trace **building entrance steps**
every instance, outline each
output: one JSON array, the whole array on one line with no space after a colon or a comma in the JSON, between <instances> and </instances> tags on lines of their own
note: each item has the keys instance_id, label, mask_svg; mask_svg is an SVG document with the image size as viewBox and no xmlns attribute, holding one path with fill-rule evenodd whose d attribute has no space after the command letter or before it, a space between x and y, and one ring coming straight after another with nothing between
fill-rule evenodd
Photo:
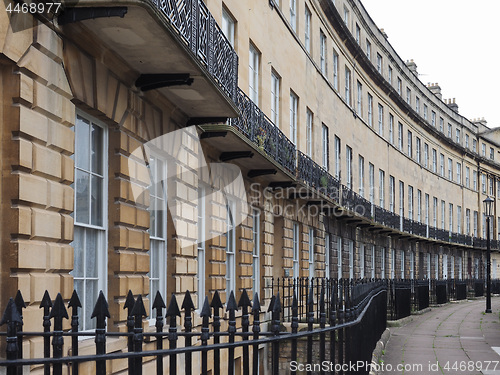
<instances>
[{"instance_id":1,"label":"building entrance steps","mask_svg":"<svg viewBox=\"0 0 500 375\"><path fill-rule=\"evenodd\" d=\"M380 362L379 374L430 375L446 374L483 375L500 375L500 297L493 297L492 302L492 314L485 314L485 299L471 300L455 303L450 303L440 307L433 308L424 314L413 316L413 320L403 326L390 328L391 335Z\"/></svg>"}]
</instances>

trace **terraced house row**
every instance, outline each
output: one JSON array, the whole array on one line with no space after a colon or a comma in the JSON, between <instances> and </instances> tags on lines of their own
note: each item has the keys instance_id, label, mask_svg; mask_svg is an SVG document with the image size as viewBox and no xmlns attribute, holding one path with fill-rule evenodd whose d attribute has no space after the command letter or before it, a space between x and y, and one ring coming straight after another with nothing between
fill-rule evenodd
<instances>
[{"instance_id":1,"label":"terraced house row","mask_svg":"<svg viewBox=\"0 0 500 375\"><path fill-rule=\"evenodd\" d=\"M379 278L460 279L485 277L485 218L482 202L489 195L494 201L492 277L497 276L500 221L500 140L498 130L487 128L485 119L471 120L460 116L455 100L443 100L440 85L420 82L415 61L402 61L358 0L251 0L105 1L81 0L55 9L29 13L16 12L9 2L0 4L1 102L1 209L0 306L3 310L13 290L20 289L26 302L24 331L37 331L42 314L39 306L45 290L69 300L75 288L82 299L81 330L95 329L92 309L101 289L109 302L109 331L125 331L127 316L124 307L128 290L144 299L148 316L143 323L146 330L154 330L152 301L156 291L181 297L187 289L195 296L195 325L205 296L219 292L224 304L232 290L239 296L244 288L260 294L263 306L271 300L271 285L279 278ZM42 338L24 341L25 352L40 352ZM126 342L116 341L112 350L126 350ZM125 362L112 371L124 370Z\"/></svg>"}]
</instances>

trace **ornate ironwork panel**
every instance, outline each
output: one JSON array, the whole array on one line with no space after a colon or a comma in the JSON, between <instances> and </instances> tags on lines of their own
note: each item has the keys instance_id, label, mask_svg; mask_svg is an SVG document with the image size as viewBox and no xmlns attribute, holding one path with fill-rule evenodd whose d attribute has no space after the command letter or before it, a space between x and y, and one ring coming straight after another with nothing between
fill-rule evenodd
<instances>
[{"instance_id":1,"label":"ornate ironwork panel","mask_svg":"<svg viewBox=\"0 0 500 375\"><path fill-rule=\"evenodd\" d=\"M231 99L235 100L237 92L237 82L238 58L236 53L202 0L154 0L154 3L158 8L167 18L194 54L206 67L208 71Z\"/></svg>"},{"instance_id":2,"label":"ornate ironwork panel","mask_svg":"<svg viewBox=\"0 0 500 375\"><path fill-rule=\"evenodd\" d=\"M171 23L179 33L186 41L189 46L191 44L192 20L192 0L159 0L158 5L159 9L164 13Z\"/></svg>"},{"instance_id":3,"label":"ornate ironwork panel","mask_svg":"<svg viewBox=\"0 0 500 375\"><path fill-rule=\"evenodd\" d=\"M309 186L314 188L321 193L338 203L339 201L339 189L340 185L339 181L326 170L316 163L310 157L299 151L298 152L298 160L297 177Z\"/></svg>"},{"instance_id":4,"label":"ornate ironwork panel","mask_svg":"<svg viewBox=\"0 0 500 375\"><path fill-rule=\"evenodd\" d=\"M204 64L208 66L209 61L208 58L209 52L209 48L210 22L212 17L207 7L202 2L198 8L197 17L197 23L198 27L197 32L197 55Z\"/></svg>"}]
</instances>

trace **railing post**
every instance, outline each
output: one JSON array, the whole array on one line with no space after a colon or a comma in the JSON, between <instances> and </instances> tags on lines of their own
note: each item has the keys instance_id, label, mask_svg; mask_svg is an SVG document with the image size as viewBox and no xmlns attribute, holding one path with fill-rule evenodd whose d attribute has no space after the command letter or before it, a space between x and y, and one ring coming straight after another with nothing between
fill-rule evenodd
<instances>
[{"instance_id":1,"label":"railing post","mask_svg":"<svg viewBox=\"0 0 500 375\"><path fill-rule=\"evenodd\" d=\"M52 343L53 347L53 359L62 358L64 341L62 334L63 334L63 328L62 324L63 318L69 319L62 297L61 293L58 293L55 300L54 305L50 313L50 318L54 318L54 324L53 339ZM53 375L62 375L62 363L53 363Z\"/></svg>"},{"instance_id":2,"label":"railing post","mask_svg":"<svg viewBox=\"0 0 500 375\"><path fill-rule=\"evenodd\" d=\"M214 317L212 325L213 325L214 339L214 343L215 345L220 343L220 337L219 335L221 323L220 322L220 311L223 307L218 291L215 291L214 296L212 300L210 305L213 309L213 313ZM214 375L220 375L220 349L214 349Z\"/></svg>"},{"instance_id":3,"label":"railing post","mask_svg":"<svg viewBox=\"0 0 500 375\"><path fill-rule=\"evenodd\" d=\"M314 317L314 304L312 279L311 284L308 295L307 308L307 315L308 331L311 332L307 337L307 363L312 363L313 340L312 333L313 329ZM311 375L312 373L311 371L307 371L307 375Z\"/></svg>"},{"instance_id":4,"label":"railing post","mask_svg":"<svg viewBox=\"0 0 500 375\"><path fill-rule=\"evenodd\" d=\"M17 292L14 300L19 314L21 318L21 321L23 321L23 314L22 310L27 307L20 291L19 289ZM23 323L19 323L17 329L18 337L19 349L18 354L18 358L21 359L23 358L23 346L22 342L23 338L22 333L22 329ZM23 371L23 367L19 365L18 371L18 375L22 375Z\"/></svg>"},{"instance_id":5,"label":"railing post","mask_svg":"<svg viewBox=\"0 0 500 375\"><path fill-rule=\"evenodd\" d=\"M51 324L49 314L50 316L50 309L52 306L52 302L49 294L47 290L45 290L44 294L41 301L39 308L43 308L43 321L44 333L49 333ZM50 358L50 336L46 335L43 340L44 342L44 358ZM44 375L50 375L50 364L44 364Z\"/></svg>"},{"instance_id":6,"label":"railing post","mask_svg":"<svg viewBox=\"0 0 500 375\"><path fill-rule=\"evenodd\" d=\"M169 325L169 332L168 336L169 344L169 349L175 349L177 345L177 333L176 320L177 316L181 316L180 312L175 295L172 293L171 299L166 313L166 318L170 318ZM177 368L176 353L170 355L170 370L169 368L170 375L177 375Z\"/></svg>"},{"instance_id":7,"label":"railing post","mask_svg":"<svg viewBox=\"0 0 500 375\"><path fill-rule=\"evenodd\" d=\"M230 312L229 313L228 331L229 337L229 343L234 343L235 339L236 327L236 322L235 313L238 309L234 295L234 291L231 291L227 304L226 311ZM229 347L228 352L229 352L228 357L228 375L234 375L234 347Z\"/></svg>"},{"instance_id":8,"label":"railing post","mask_svg":"<svg viewBox=\"0 0 500 375\"><path fill-rule=\"evenodd\" d=\"M295 291L294 292L293 296L292 309L292 317L291 330L292 334L297 334L299 325L298 320L298 303ZM291 361L296 363L297 359L297 337L293 336L291 344ZM294 375L296 374L296 371L292 371L291 374Z\"/></svg>"},{"instance_id":9,"label":"railing post","mask_svg":"<svg viewBox=\"0 0 500 375\"><path fill-rule=\"evenodd\" d=\"M181 308L185 311L184 328L186 333L190 333L192 330L192 312L195 308L194 304L191 297L189 290L187 290ZM186 375L192 375L192 355L190 351L185 354L185 371ZM192 339L190 335L185 335L185 346L188 347L192 346Z\"/></svg>"},{"instance_id":10,"label":"railing post","mask_svg":"<svg viewBox=\"0 0 500 375\"><path fill-rule=\"evenodd\" d=\"M97 321L96 324L95 336L96 352L97 355L104 355L106 350L106 334L105 330L106 324L106 318L110 318L110 314L108 308L108 304L101 289L92 314L90 319L96 318ZM101 359L96 361L96 375L106 375L106 361Z\"/></svg>"},{"instance_id":11,"label":"railing post","mask_svg":"<svg viewBox=\"0 0 500 375\"><path fill-rule=\"evenodd\" d=\"M211 316L210 305L209 307L208 297L206 296L200 315L202 319L202 323L201 342L202 347L206 347L208 343L209 335L209 319ZM208 375L208 366L207 349L202 349L201 354L202 358L201 371L201 375Z\"/></svg>"},{"instance_id":12,"label":"railing post","mask_svg":"<svg viewBox=\"0 0 500 375\"><path fill-rule=\"evenodd\" d=\"M255 293L253 301L252 311L253 313L253 329L252 327L253 334L253 338L255 343L259 338L260 330L260 312L261 308L259 300L258 293ZM254 343L253 346L253 375L259 375L259 353L258 344Z\"/></svg>"},{"instance_id":13,"label":"railing post","mask_svg":"<svg viewBox=\"0 0 500 375\"><path fill-rule=\"evenodd\" d=\"M157 291L152 307L154 309L156 309L156 332L159 333L163 332L164 323L163 320L162 309L167 307L166 306L160 292L157 289ZM156 360L156 371L157 375L163 375L163 356L159 355ZM156 350L163 350L163 336L156 336Z\"/></svg>"},{"instance_id":14,"label":"railing post","mask_svg":"<svg viewBox=\"0 0 500 375\"><path fill-rule=\"evenodd\" d=\"M320 317L319 322L320 320L320 327L321 329L325 328L326 324L325 301L325 290L324 283L321 288L319 304ZM326 346L325 333L323 332L321 333L320 334L320 363L324 363L325 359L325 350ZM321 374L322 374L326 373L325 372L322 365L321 368Z\"/></svg>"},{"instance_id":15,"label":"railing post","mask_svg":"<svg viewBox=\"0 0 500 375\"><path fill-rule=\"evenodd\" d=\"M272 362L273 374L279 374L279 342L278 338L280 330L280 317L281 307L279 290L276 296L272 310L272 331L275 337L275 341L272 342Z\"/></svg>"},{"instance_id":16,"label":"railing post","mask_svg":"<svg viewBox=\"0 0 500 375\"><path fill-rule=\"evenodd\" d=\"M6 324L7 324L6 353L7 360L12 361L12 365L7 366L7 375L16 375L17 369L16 361L18 358L19 344L18 346L17 328L19 324L22 324L22 319L19 314L13 298L10 298L2 318L0 322L0 326Z\"/></svg>"},{"instance_id":17,"label":"railing post","mask_svg":"<svg viewBox=\"0 0 500 375\"><path fill-rule=\"evenodd\" d=\"M74 291L68 305L69 308L72 308L72 316L71 325L73 333L78 333L79 328L79 324L78 309L82 307L81 302L75 289ZM76 336L72 336L72 356L78 357L78 336L74 335ZM72 362L72 375L78 375L79 369L77 362Z\"/></svg>"},{"instance_id":18,"label":"railing post","mask_svg":"<svg viewBox=\"0 0 500 375\"><path fill-rule=\"evenodd\" d=\"M249 333L249 319L248 308L251 307L251 303L245 288L242 293L242 294L238 303L238 307L242 307L242 333ZM243 348L243 375L249 375L249 349L247 344L244 344L242 350ZM248 336L244 335L242 339L244 342L248 342Z\"/></svg>"},{"instance_id":19,"label":"railing post","mask_svg":"<svg viewBox=\"0 0 500 375\"><path fill-rule=\"evenodd\" d=\"M331 294L330 305L330 322L329 320L330 327L336 326L337 297L338 293L338 285L336 280L332 280ZM336 362L335 359L335 351L336 333L335 329L330 332L330 361L334 367Z\"/></svg>"},{"instance_id":20,"label":"railing post","mask_svg":"<svg viewBox=\"0 0 500 375\"><path fill-rule=\"evenodd\" d=\"M125 302L123 309L127 309L127 330L128 334L127 341L128 352L130 353L134 351L133 335L134 327L134 318L132 314L132 310L135 304L135 299L134 299L132 291L129 289ZM128 360L128 373L131 375L133 374L134 364L134 360L130 357Z\"/></svg>"}]
</instances>

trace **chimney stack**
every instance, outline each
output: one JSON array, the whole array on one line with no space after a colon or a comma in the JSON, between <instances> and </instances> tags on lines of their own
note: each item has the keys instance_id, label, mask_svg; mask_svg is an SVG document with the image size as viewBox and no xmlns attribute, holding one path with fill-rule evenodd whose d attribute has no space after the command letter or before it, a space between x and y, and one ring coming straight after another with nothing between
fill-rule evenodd
<instances>
[{"instance_id":1,"label":"chimney stack","mask_svg":"<svg viewBox=\"0 0 500 375\"><path fill-rule=\"evenodd\" d=\"M412 59L408 61L407 60L406 64L410 71L416 75L418 78L417 66L413 59Z\"/></svg>"},{"instance_id":2,"label":"chimney stack","mask_svg":"<svg viewBox=\"0 0 500 375\"><path fill-rule=\"evenodd\" d=\"M450 109L457 113L459 113L458 108L458 104L456 104L455 99L454 97L453 99L451 99L445 100L445 102Z\"/></svg>"},{"instance_id":3,"label":"chimney stack","mask_svg":"<svg viewBox=\"0 0 500 375\"><path fill-rule=\"evenodd\" d=\"M427 86L429 90L441 100L442 100L441 88L438 83L428 83Z\"/></svg>"},{"instance_id":4,"label":"chimney stack","mask_svg":"<svg viewBox=\"0 0 500 375\"><path fill-rule=\"evenodd\" d=\"M388 39L388 35L387 34L383 28L381 28L380 31L382 35L383 35L385 39Z\"/></svg>"},{"instance_id":5,"label":"chimney stack","mask_svg":"<svg viewBox=\"0 0 500 375\"><path fill-rule=\"evenodd\" d=\"M473 118L471 122L477 126L482 126L487 127L487 122L484 117L480 118Z\"/></svg>"}]
</instances>

